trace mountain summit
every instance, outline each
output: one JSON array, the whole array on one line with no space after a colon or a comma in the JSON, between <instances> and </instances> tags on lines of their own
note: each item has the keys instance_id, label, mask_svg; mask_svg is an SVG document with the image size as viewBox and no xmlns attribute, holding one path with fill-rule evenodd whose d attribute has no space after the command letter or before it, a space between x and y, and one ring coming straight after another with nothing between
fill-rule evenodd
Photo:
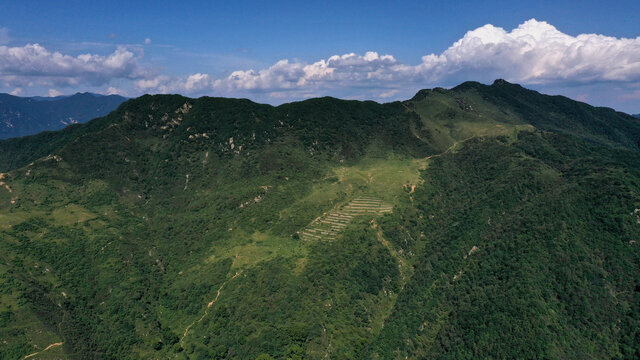
<instances>
[{"instance_id":1,"label":"mountain summit","mask_svg":"<svg viewBox=\"0 0 640 360\"><path fill-rule=\"evenodd\" d=\"M273 107L241 99L156 95L127 100L109 115L53 132L0 142L0 358L22 358L38 351L61 358L292 359L569 358L636 358L640 353L640 119L557 96L548 96L499 80L489 86L469 81L449 90L440 88L419 91L411 100L382 104L322 97Z\"/></svg>"}]
</instances>

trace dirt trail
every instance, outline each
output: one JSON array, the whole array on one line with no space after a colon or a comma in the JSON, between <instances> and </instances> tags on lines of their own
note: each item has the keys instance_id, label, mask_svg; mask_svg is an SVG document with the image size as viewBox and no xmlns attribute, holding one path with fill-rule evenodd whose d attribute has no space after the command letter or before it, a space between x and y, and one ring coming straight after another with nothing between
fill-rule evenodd
<instances>
[{"instance_id":1,"label":"dirt trail","mask_svg":"<svg viewBox=\"0 0 640 360\"><path fill-rule=\"evenodd\" d=\"M384 247L387 248L392 257L398 261L398 266L400 274L400 280L401 286L398 292L394 294L393 292L389 293L384 293L390 296L388 305L381 310L380 316L376 316L380 322L380 327L379 332L384 327L387 320L395 306L398 294L403 291L405 286L413 275L413 268L409 262L400 254L388 240L384 238L383 231L379 226L375 219L371 221L371 227L377 231L377 238Z\"/></svg>"},{"instance_id":2,"label":"dirt trail","mask_svg":"<svg viewBox=\"0 0 640 360\"><path fill-rule=\"evenodd\" d=\"M204 313L203 314L198 320L194 321L189 325L187 327L185 330L183 335L180 341L181 346L184 346L184 340L185 338L188 334L191 327L197 323L199 323L208 315L208 311L210 307L214 305L217 301L220 295L222 290L227 283L232 280L238 277L241 273L241 271L238 271L234 276L226 281L221 285L217 291L216 297L211 301L208 303Z\"/></svg>"},{"instance_id":3,"label":"dirt trail","mask_svg":"<svg viewBox=\"0 0 640 360\"><path fill-rule=\"evenodd\" d=\"M23 359L26 359L37 355L54 347L57 347L63 345L63 342L57 342L59 343L55 343L51 344L44 349L38 352L33 353L25 356Z\"/></svg>"},{"instance_id":4,"label":"dirt trail","mask_svg":"<svg viewBox=\"0 0 640 360\"><path fill-rule=\"evenodd\" d=\"M375 219L371 221L371 227L377 230L377 237L380 242L387 248L392 256L398 261L399 265L399 269L401 277L401 289L403 289L406 284L411 276L412 268L410 264L401 256L389 242L389 241L384 238L382 230L378 225Z\"/></svg>"},{"instance_id":5,"label":"dirt trail","mask_svg":"<svg viewBox=\"0 0 640 360\"><path fill-rule=\"evenodd\" d=\"M417 186L418 185L414 184L408 183L410 184L403 184L403 189L405 189L410 195L414 193Z\"/></svg>"}]
</instances>

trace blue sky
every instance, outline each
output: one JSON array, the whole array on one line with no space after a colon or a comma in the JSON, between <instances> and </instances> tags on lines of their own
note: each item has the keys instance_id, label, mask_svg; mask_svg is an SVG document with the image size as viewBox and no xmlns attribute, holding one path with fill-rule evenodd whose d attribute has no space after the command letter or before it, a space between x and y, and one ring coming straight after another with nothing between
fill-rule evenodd
<instances>
[{"instance_id":1,"label":"blue sky","mask_svg":"<svg viewBox=\"0 0 640 360\"><path fill-rule=\"evenodd\" d=\"M640 112L640 1L525 2L505 1L420 1L408 2L356 1L219 1L215 2L139 1L88 2L84 1L2 1L0 15L0 91L26 96L88 91L136 96L143 93L174 92L192 96L205 95L247 97L260 102L278 103L325 95L349 98L388 101L410 97L417 89L438 86L450 87L466 79L489 82L498 76L547 93L565 95L597 105L610 106L626 112Z\"/></svg>"}]
</instances>

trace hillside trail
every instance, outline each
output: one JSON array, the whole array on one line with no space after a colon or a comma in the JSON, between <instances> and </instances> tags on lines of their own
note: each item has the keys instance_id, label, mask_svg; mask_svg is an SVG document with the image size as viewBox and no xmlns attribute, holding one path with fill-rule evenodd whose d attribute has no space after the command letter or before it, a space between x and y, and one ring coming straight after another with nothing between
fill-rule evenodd
<instances>
[{"instance_id":1,"label":"hillside trail","mask_svg":"<svg viewBox=\"0 0 640 360\"><path fill-rule=\"evenodd\" d=\"M461 140L456 141L449 147L444 151L440 153L432 155L425 157L426 160L441 156L449 152L454 149L454 148L460 144L465 142L477 136L470 136L466 138Z\"/></svg>"},{"instance_id":2,"label":"hillside trail","mask_svg":"<svg viewBox=\"0 0 640 360\"><path fill-rule=\"evenodd\" d=\"M434 158L440 156L449 152L457 146L458 144L463 143L475 137L477 137L473 135L463 139L455 141L452 145L445 150L437 154L435 154L428 156L424 158L426 160ZM417 111L413 110L403 103L401 104L408 112L415 113ZM419 136L415 135L418 139L422 140Z\"/></svg>"},{"instance_id":3,"label":"hillside trail","mask_svg":"<svg viewBox=\"0 0 640 360\"><path fill-rule=\"evenodd\" d=\"M57 342L59 343L55 343L51 344L44 349L38 352L33 353L25 356L23 359L27 359L29 358L37 355L52 348L57 347L63 345L63 342Z\"/></svg>"},{"instance_id":4,"label":"hillside trail","mask_svg":"<svg viewBox=\"0 0 640 360\"><path fill-rule=\"evenodd\" d=\"M390 252L391 256L395 258L398 262L399 269L401 280L401 290L402 290L412 275L412 267L407 261L394 247L388 240L384 238L383 232L381 228L377 222L375 218L370 222L372 228L376 230L377 238L384 247Z\"/></svg>"},{"instance_id":5,"label":"hillside trail","mask_svg":"<svg viewBox=\"0 0 640 360\"><path fill-rule=\"evenodd\" d=\"M413 275L414 271L413 267L405 257L385 238L381 227L374 218L370 223L372 229L376 231L378 241L388 250L390 254L398 263L398 268L400 275L400 289L394 294L393 292L387 293L385 290L385 294L389 294L389 302L385 305L383 307L381 311L381 315L378 317L380 321L380 327L379 332L384 327L387 320L395 307L398 296L404 289L406 285Z\"/></svg>"},{"instance_id":6,"label":"hillside trail","mask_svg":"<svg viewBox=\"0 0 640 360\"><path fill-rule=\"evenodd\" d=\"M218 300L222 290L227 283L232 280L236 278L240 275L242 271L238 271L233 277L225 281L218 289L215 298L208 303L202 316L198 320L194 320L191 324L189 324L185 330L183 335L180 341L181 346L184 346L184 341L185 337L189 334L189 331L193 325L199 323L208 315L208 311Z\"/></svg>"}]
</instances>

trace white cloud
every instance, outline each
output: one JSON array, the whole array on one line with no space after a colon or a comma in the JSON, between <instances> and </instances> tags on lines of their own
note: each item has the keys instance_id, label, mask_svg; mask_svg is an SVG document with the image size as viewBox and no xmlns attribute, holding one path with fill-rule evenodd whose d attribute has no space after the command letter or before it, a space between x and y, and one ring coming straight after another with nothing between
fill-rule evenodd
<instances>
[{"instance_id":1,"label":"white cloud","mask_svg":"<svg viewBox=\"0 0 640 360\"><path fill-rule=\"evenodd\" d=\"M189 92L202 90L209 86L210 83L209 76L210 75L198 73L188 76L188 77L184 85L185 90Z\"/></svg>"},{"instance_id":2,"label":"white cloud","mask_svg":"<svg viewBox=\"0 0 640 360\"><path fill-rule=\"evenodd\" d=\"M141 92L156 93L167 93L171 91L171 89L178 88L175 78L165 75L159 75L152 78L145 79L141 79L134 82L134 86L137 90Z\"/></svg>"},{"instance_id":3,"label":"white cloud","mask_svg":"<svg viewBox=\"0 0 640 360\"><path fill-rule=\"evenodd\" d=\"M633 39L622 39L593 34L582 34L575 37L563 33L548 23L531 19L510 32L492 25L487 25L466 33L464 37L456 42L442 54L425 56L418 68L424 75L428 74L438 79L469 77L472 73L477 77L482 73L486 77L504 77L513 81L534 84L545 84L559 82L591 83L601 81L640 81L640 37Z\"/></svg>"},{"instance_id":4,"label":"white cloud","mask_svg":"<svg viewBox=\"0 0 640 360\"><path fill-rule=\"evenodd\" d=\"M310 93L327 93L342 92L344 97L365 91L369 97L383 99L401 95L409 89L414 90L422 87L454 85L467 80L490 81L499 78L530 85L574 85L610 82L640 82L640 37L633 39L618 38L595 34L567 35L545 22L532 19L509 31L489 24L468 32L442 53L423 56L420 63L416 65L403 64L391 55L381 55L375 52L368 52L362 55L352 53L334 56L311 63L299 61L281 60L269 67L258 70L251 69L233 71L227 78L212 79L206 74L197 73L184 78L164 77L139 81L139 87L149 91L199 93L212 92L228 96L251 94L270 95L275 98L301 98Z\"/></svg>"},{"instance_id":5,"label":"white cloud","mask_svg":"<svg viewBox=\"0 0 640 360\"><path fill-rule=\"evenodd\" d=\"M398 93L399 90L395 89L393 90L391 90L380 93L378 95L379 98L388 98L393 96Z\"/></svg>"},{"instance_id":6,"label":"white cloud","mask_svg":"<svg viewBox=\"0 0 640 360\"><path fill-rule=\"evenodd\" d=\"M140 56L123 47L119 47L112 53L107 55L85 54L74 56L50 51L38 44L29 44L21 47L14 47L0 46L0 80L10 84L22 85L26 82L35 81L41 84L54 84L58 86L70 86L84 84L89 84L94 86L104 84L116 79L137 79L147 76L148 71L139 65Z\"/></svg>"},{"instance_id":7,"label":"white cloud","mask_svg":"<svg viewBox=\"0 0 640 360\"><path fill-rule=\"evenodd\" d=\"M142 91L171 92L184 92L188 93L212 91L225 95L251 93L268 93L277 98L285 98L287 93L299 93L302 97L316 89L325 89L363 84L378 86L382 81L392 80L403 66L391 55L380 55L375 52L368 52L363 56L352 53L339 56L337 55L309 64L298 61L281 60L266 69L258 70L239 70L232 72L229 76L219 79L213 79L207 74L198 73L182 78L166 76L159 76L152 79L144 79L136 82L136 87Z\"/></svg>"},{"instance_id":8,"label":"white cloud","mask_svg":"<svg viewBox=\"0 0 640 360\"><path fill-rule=\"evenodd\" d=\"M390 54L382 54L372 51L361 54L350 53L332 56L314 61L283 59L269 66L237 68L224 77L198 72L182 76L158 73L143 64L142 46L119 47L110 54L87 54L75 56L54 51L37 44L30 44L20 47L0 46L0 83L8 91L15 88L37 87L44 89L71 86L78 88L96 87L113 89L133 95L143 93L183 93L189 95L211 95L249 97L257 100L278 102L302 99L311 96L331 95L346 98L360 97L387 101L412 95L417 89L438 86L452 86L468 80L487 82L500 78L530 86L604 104L624 101L628 104L636 99L640 85L640 37L629 39L593 34L567 35L546 22L532 19L511 30L507 30L488 24L468 32L441 53L425 55L415 63L403 63ZM7 29L0 29L0 45L4 34L8 42ZM211 57L209 61L219 63L221 57ZM602 89L613 89L611 93L604 94ZM152 39L146 38L143 43L150 44ZM234 58L232 64L240 64Z\"/></svg>"},{"instance_id":9,"label":"white cloud","mask_svg":"<svg viewBox=\"0 0 640 360\"><path fill-rule=\"evenodd\" d=\"M49 97L55 97L63 95L64 94L55 89L49 89L48 94Z\"/></svg>"},{"instance_id":10,"label":"white cloud","mask_svg":"<svg viewBox=\"0 0 640 360\"><path fill-rule=\"evenodd\" d=\"M261 91L320 87L351 86L379 81L392 80L396 76L401 75L403 66L391 55L380 56L377 52L368 52L363 56L352 53L332 56L326 60L321 60L311 64L306 64L298 61L294 62L282 60L268 68L258 71L251 70L245 71L235 71L229 77L214 82L214 87L227 88L233 90L256 90Z\"/></svg>"},{"instance_id":11,"label":"white cloud","mask_svg":"<svg viewBox=\"0 0 640 360\"><path fill-rule=\"evenodd\" d=\"M111 86L107 88L106 93L108 95L117 95L126 96L126 91L123 90L112 86Z\"/></svg>"},{"instance_id":12,"label":"white cloud","mask_svg":"<svg viewBox=\"0 0 640 360\"><path fill-rule=\"evenodd\" d=\"M16 87L12 92L11 90L10 95L17 96L18 96L23 93L23 89L19 87Z\"/></svg>"}]
</instances>

